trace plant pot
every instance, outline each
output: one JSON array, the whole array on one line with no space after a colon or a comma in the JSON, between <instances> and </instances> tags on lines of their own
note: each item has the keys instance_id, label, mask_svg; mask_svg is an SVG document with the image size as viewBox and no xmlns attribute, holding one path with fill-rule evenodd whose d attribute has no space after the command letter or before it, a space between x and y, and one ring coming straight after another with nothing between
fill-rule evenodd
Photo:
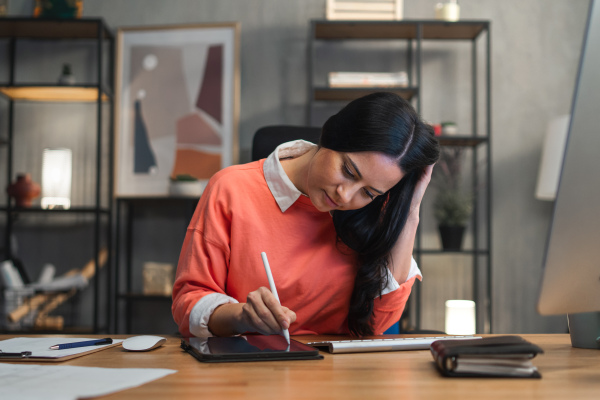
<instances>
[{"instance_id":1,"label":"plant pot","mask_svg":"<svg viewBox=\"0 0 600 400\"><path fill-rule=\"evenodd\" d=\"M438 227L442 244L442 249L445 251L460 251L462 248L462 244L465 228L464 226L444 226L440 225Z\"/></svg>"},{"instance_id":2,"label":"plant pot","mask_svg":"<svg viewBox=\"0 0 600 400\"><path fill-rule=\"evenodd\" d=\"M178 197L200 197L204 189L204 183L201 181L171 181L169 188L169 192L171 196Z\"/></svg>"}]
</instances>

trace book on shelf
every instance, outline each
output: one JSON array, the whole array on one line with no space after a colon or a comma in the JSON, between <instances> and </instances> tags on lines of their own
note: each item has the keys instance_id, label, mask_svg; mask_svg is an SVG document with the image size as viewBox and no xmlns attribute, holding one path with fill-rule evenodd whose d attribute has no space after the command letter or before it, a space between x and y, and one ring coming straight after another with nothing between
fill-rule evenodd
<instances>
[{"instance_id":1,"label":"book on shelf","mask_svg":"<svg viewBox=\"0 0 600 400\"><path fill-rule=\"evenodd\" d=\"M538 368L533 365L532 360L536 355L544 352L541 348L519 336L495 336L474 340L465 340L459 341L439 340L431 344L430 349L437 367L443 375L453 377L504 377L541 378Z\"/></svg>"},{"instance_id":2,"label":"book on shelf","mask_svg":"<svg viewBox=\"0 0 600 400\"><path fill-rule=\"evenodd\" d=\"M404 0L368 0L364 1L354 0L326 0L326 18L329 20L403 20L403 8Z\"/></svg>"},{"instance_id":3,"label":"book on shelf","mask_svg":"<svg viewBox=\"0 0 600 400\"><path fill-rule=\"evenodd\" d=\"M330 87L337 88L372 87L408 87L408 76L406 72L401 71L399 72L329 72L328 77L328 83Z\"/></svg>"}]
</instances>

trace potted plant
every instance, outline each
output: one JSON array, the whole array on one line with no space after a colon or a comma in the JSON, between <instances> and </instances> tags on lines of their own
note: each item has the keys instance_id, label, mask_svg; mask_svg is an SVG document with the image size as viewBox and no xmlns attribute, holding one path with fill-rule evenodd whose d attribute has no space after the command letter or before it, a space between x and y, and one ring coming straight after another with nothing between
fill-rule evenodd
<instances>
[{"instance_id":1,"label":"potted plant","mask_svg":"<svg viewBox=\"0 0 600 400\"><path fill-rule=\"evenodd\" d=\"M180 197L200 197L203 191L204 187L203 182L192 176L187 174L182 174L170 178L169 192L171 196Z\"/></svg>"},{"instance_id":2,"label":"potted plant","mask_svg":"<svg viewBox=\"0 0 600 400\"><path fill-rule=\"evenodd\" d=\"M472 213L473 202L473 198L471 193L464 190L461 185L462 181L461 169L464 157L463 148L457 147L447 147L442 150L440 158L434 170L434 175L432 181L433 185L436 189L436 194L433 204L434 216L438 224L443 250L450 251L461 250L464 232Z\"/></svg>"}]
</instances>

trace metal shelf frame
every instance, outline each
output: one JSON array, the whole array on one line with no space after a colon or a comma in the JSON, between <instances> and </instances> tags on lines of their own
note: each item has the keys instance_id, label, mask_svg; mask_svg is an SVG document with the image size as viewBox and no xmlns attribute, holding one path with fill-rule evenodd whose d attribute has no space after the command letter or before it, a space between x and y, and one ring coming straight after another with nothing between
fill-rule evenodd
<instances>
[{"instance_id":1,"label":"metal shelf frame","mask_svg":"<svg viewBox=\"0 0 600 400\"><path fill-rule=\"evenodd\" d=\"M149 295L134 291L133 284L134 280L133 271L134 260L133 241L135 229L136 210L141 210L150 202L174 202L185 210L188 222L193 214L199 198L191 197L163 196L159 197L120 197L116 199L115 261L116 273L114 278L115 298L113 313L115 332L121 333L119 329L120 315L120 304L124 303L125 329L126 334L132 333L133 302L172 302L171 296ZM121 253L123 257L125 266L121 268Z\"/></svg>"},{"instance_id":2,"label":"metal shelf frame","mask_svg":"<svg viewBox=\"0 0 600 400\"><path fill-rule=\"evenodd\" d=\"M405 98L412 101L419 114L423 113L420 92L422 85L423 41L431 40L442 41L471 41L472 130L471 135L449 136L439 136L439 141L442 146L457 146L470 148L473 153L471 166L472 174L471 188L480 188L477 163L480 155L485 155L486 165L485 177L486 181L485 190L478 191L473 201L473 211L472 220L473 240L472 249L456 252L422 248L422 228L418 230L415 245L414 257L422 269L427 270L422 261L424 255L433 256L440 254L464 254L472 257L472 267L473 297L477 304L477 325L476 329L478 333L489 333L493 332L492 319L492 251L491 228L492 193L491 148L491 75L490 52L491 40L490 20L465 20L454 22L431 20L369 21L345 21L311 20L308 41L308 81L307 124L310 125L313 118L313 109L317 103L350 100L376 91L389 90L397 92ZM407 73L410 86L405 88L345 88L343 92L332 88L317 87L314 83L317 63L315 45L315 41L326 41L371 40L406 40ZM484 74L485 110L485 127L483 132L478 131L478 111L480 83L478 77L478 42L484 41ZM420 329L421 313L421 291L419 285L415 285L415 301L411 308L414 313L415 328ZM485 240L480 240L480 224L486 224ZM485 288L481 288L480 280L482 271L485 277ZM481 210L479 201L485 204L485 210ZM485 262L481 262L480 258L485 258Z\"/></svg>"},{"instance_id":3,"label":"metal shelf frame","mask_svg":"<svg viewBox=\"0 0 600 400\"><path fill-rule=\"evenodd\" d=\"M100 322L100 269L94 280L93 311L93 333L110 330L111 313L110 303L113 298L111 285L113 269L111 264L113 211L112 210L113 189L114 109L113 105L115 52L114 43L114 35L101 18L63 19L47 19L12 17L0 18L0 39L8 39L8 55L7 60L9 73L8 82L1 82L0 92L8 101L7 137L4 144L7 148L7 157L5 161L7 182L13 181L14 123L15 108L22 102L34 101L47 102L66 101L95 103L96 113L96 145L95 160L91 161L95 163L95 192L93 205L73 208L68 210L43 210L38 208L22 209L15 207L13 199L7 196L7 205L0 209L6 216L5 237L5 255L8 260L14 257L11 251L10 238L14 228L15 218L18 214L42 213L47 215L77 213L94 215L94 241L93 246L95 263L99 266L99 256L103 234L102 225L106 225L104 234L108 253L108 258L105 270L107 275L106 296L108 304L104 321ZM97 61L96 82L90 84L67 87L36 82L28 84L15 81L16 57L16 47L18 40L42 40L50 44L62 40L85 40L95 47ZM76 96L57 99L38 95L53 90L60 93L84 92L85 98ZM109 104L108 117L108 138L103 137L103 131L106 121L103 121L103 108L105 104ZM103 141L107 139L108 157L102 158ZM15 95L24 91L28 90L35 94L26 97ZM105 181L109 187L103 197L102 185ZM106 166L108 171L107 176L103 177L102 170ZM101 206L103 199L108 201L108 206ZM108 70L104 71L106 61Z\"/></svg>"}]
</instances>

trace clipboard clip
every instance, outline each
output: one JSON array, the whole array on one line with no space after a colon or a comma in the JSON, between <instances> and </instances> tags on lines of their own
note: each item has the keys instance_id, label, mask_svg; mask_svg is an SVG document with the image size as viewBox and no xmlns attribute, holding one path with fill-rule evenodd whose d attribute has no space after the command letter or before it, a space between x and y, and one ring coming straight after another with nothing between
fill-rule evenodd
<instances>
[{"instance_id":1,"label":"clipboard clip","mask_svg":"<svg viewBox=\"0 0 600 400\"><path fill-rule=\"evenodd\" d=\"M30 351L26 351L14 353L7 353L0 350L0 358L27 358L31 356L32 352Z\"/></svg>"}]
</instances>

